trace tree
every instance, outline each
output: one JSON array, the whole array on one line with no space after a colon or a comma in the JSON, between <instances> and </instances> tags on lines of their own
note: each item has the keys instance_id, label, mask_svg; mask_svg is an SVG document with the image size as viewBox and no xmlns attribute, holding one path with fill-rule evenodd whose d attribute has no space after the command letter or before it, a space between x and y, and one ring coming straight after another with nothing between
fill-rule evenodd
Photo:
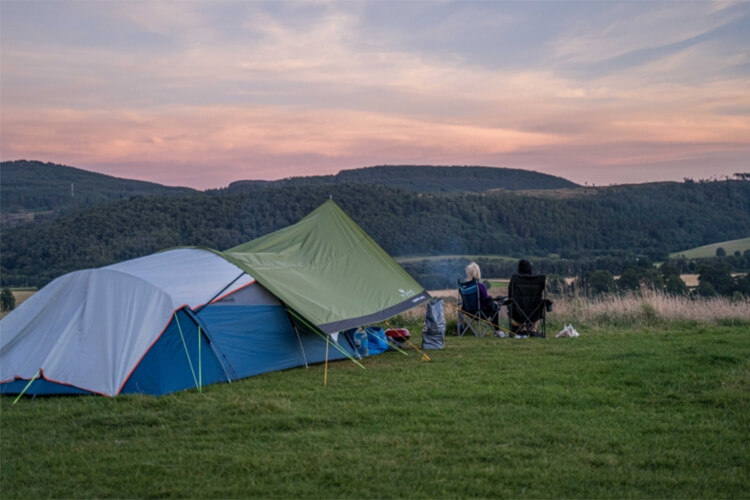
<instances>
[{"instance_id":1,"label":"tree","mask_svg":"<svg viewBox=\"0 0 750 500\"><path fill-rule=\"evenodd\" d=\"M633 267L626 269L616 283L621 290L639 290L642 285L656 289L662 289L664 286L664 281L662 275L654 268Z\"/></svg>"},{"instance_id":2,"label":"tree","mask_svg":"<svg viewBox=\"0 0 750 500\"><path fill-rule=\"evenodd\" d=\"M668 293L674 295L685 295L689 291L687 286L681 277L680 269L676 263L668 260L669 261L664 262L660 268L664 285L664 290Z\"/></svg>"},{"instance_id":3,"label":"tree","mask_svg":"<svg viewBox=\"0 0 750 500\"><path fill-rule=\"evenodd\" d=\"M698 286L696 292L697 290L698 295L705 297L709 297L716 296L717 294L715 289L711 283L706 281L701 281Z\"/></svg>"},{"instance_id":4,"label":"tree","mask_svg":"<svg viewBox=\"0 0 750 500\"><path fill-rule=\"evenodd\" d=\"M731 267L726 261L719 261L718 262L702 264L699 270L699 294L700 292L700 285L706 283L711 285L711 289L717 294L722 295L731 295L734 288L734 280L731 274Z\"/></svg>"},{"instance_id":5,"label":"tree","mask_svg":"<svg viewBox=\"0 0 750 500\"><path fill-rule=\"evenodd\" d=\"M724 248L722 247L718 247L716 250L716 256L718 257L722 257L726 256L726 252Z\"/></svg>"},{"instance_id":6,"label":"tree","mask_svg":"<svg viewBox=\"0 0 750 500\"><path fill-rule=\"evenodd\" d=\"M744 277L737 279L737 284L739 292L746 297L750 297L750 272L744 276Z\"/></svg>"},{"instance_id":7,"label":"tree","mask_svg":"<svg viewBox=\"0 0 750 500\"><path fill-rule=\"evenodd\" d=\"M615 289L615 282L612 273L606 270L596 270L583 276L583 283L586 290L595 295L610 292Z\"/></svg>"},{"instance_id":8,"label":"tree","mask_svg":"<svg viewBox=\"0 0 750 500\"><path fill-rule=\"evenodd\" d=\"M665 275L664 278L664 290L668 293L672 295L686 295L689 291L688 287L680 275Z\"/></svg>"},{"instance_id":9,"label":"tree","mask_svg":"<svg viewBox=\"0 0 750 500\"><path fill-rule=\"evenodd\" d=\"M5 287L0 293L0 308L3 312L12 310L16 307L16 302L15 297L9 288Z\"/></svg>"},{"instance_id":10,"label":"tree","mask_svg":"<svg viewBox=\"0 0 750 500\"><path fill-rule=\"evenodd\" d=\"M549 274L548 277L548 284L547 289L550 293L561 294L569 292L571 287L566 283L565 277L557 274Z\"/></svg>"}]
</instances>

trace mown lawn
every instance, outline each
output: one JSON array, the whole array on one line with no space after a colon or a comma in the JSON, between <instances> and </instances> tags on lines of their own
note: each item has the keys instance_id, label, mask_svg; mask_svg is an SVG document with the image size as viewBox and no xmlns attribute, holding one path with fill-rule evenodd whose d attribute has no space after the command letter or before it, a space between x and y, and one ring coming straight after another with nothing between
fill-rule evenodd
<instances>
[{"instance_id":1,"label":"mown lawn","mask_svg":"<svg viewBox=\"0 0 750 500\"><path fill-rule=\"evenodd\" d=\"M448 336L445 350L428 352L433 361L425 362L413 349L408 356L393 352L365 360L366 371L346 361L329 365L328 387L323 387L324 366L291 370L158 398L141 396L21 398L2 397L0 429L0 498L123 498L164 497L195 498L468 498L748 498L750 491L750 327L746 325L711 326L686 324L654 329L581 330L580 338L521 340Z\"/></svg>"}]
</instances>

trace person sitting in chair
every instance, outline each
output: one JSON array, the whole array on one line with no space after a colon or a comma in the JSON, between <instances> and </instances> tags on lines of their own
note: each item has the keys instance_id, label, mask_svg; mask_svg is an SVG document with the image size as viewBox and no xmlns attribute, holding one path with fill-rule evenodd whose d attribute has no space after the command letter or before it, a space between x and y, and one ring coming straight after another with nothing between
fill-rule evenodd
<instances>
[{"instance_id":1,"label":"person sitting in chair","mask_svg":"<svg viewBox=\"0 0 750 500\"><path fill-rule=\"evenodd\" d=\"M518 317L512 317L512 323L511 330L518 338L525 338L529 336L539 336L538 330L538 325L541 320L541 316L535 316L531 322L526 321ZM533 265L528 259L521 259L518 264L517 273L513 276L533 276ZM543 306L550 312L553 305L551 301L544 299ZM509 285L507 303L512 299L512 292L513 286ZM510 307L508 311L509 316L512 310ZM511 277L511 285L513 282L513 277Z\"/></svg>"},{"instance_id":2,"label":"person sitting in chair","mask_svg":"<svg viewBox=\"0 0 750 500\"><path fill-rule=\"evenodd\" d=\"M529 260L525 259L521 259L518 263L517 273L515 274L522 275L533 275L533 265Z\"/></svg>"},{"instance_id":3,"label":"person sitting in chair","mask_svg":"<svg viewBox=\"0 0 750 500\"><path fill-rule=\"evenodd\" d=\"M476 279L480 298L480 307L484 316L489 319L497 333L499 330L499 306L492 297L490 297L485 286L481 281L481 271L479 265L472 261L465 269L466 278L465 278L466 282Z\"/></svg>"}]
</instances>

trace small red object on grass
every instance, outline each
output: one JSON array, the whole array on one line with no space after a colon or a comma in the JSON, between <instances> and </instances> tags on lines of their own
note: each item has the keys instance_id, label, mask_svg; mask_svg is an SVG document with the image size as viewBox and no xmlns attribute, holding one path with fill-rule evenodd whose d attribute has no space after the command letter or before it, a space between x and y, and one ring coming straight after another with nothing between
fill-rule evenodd
<instances>
[{"instance_id":1,"label":"small red object on grass","mask_svg":"<svg viewBox=\"0 0 750 500\"><path fill-rule=\"evenodd\" d=\"M390 340L397 342L404 342L410 338L410 333L408 329L402 328L390 328L385 331L386 337Z\"/></svg>"}]
</instances>

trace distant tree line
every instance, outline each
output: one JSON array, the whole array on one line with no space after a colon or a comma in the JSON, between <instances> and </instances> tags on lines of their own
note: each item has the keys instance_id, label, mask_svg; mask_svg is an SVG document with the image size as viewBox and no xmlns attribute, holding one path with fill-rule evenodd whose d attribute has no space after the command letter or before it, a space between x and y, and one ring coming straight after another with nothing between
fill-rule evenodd
<instances>
[{"instance_id":1,"label":"distant tree line","mask_svg":"<svg viewBox=\"0 0 750 500\"><path fill-rule=\"evenodd\" d=\"M534 259L538 271L571 277L603 269L620 276L632 267L643 267L642 262L663 262L671 252L750 235L750 181L722 181L705 183L669 183L533 193L500 191L487 193L428 194L377 185L346 184L311 186L284 186L231 194L227 191L166 196L135 196L87 208L51 220L4 230L0 245L0 284L12 286L42 286L57 276L77 269L102 266L177 246L203 246L224 250L296 222L331 196L385 251L394 256L465 255L550 256ZM441 281L453 287L458 276L449 264L415 262L403 266L429 289ZM516 262L490 259L480 263L486 276L509 276ZM746 255L725 255L733 270L745 266ZM678 260L674 264L682 272L699 264Z\"/></svg>"},{"instance_id":2,"label":"distant tree line","mask_svg":"<svg viewBox=\"0 0 750 500\"><path fill-rule=\"evenodd\" d=\"M657 268L646 258L627 268L616 278L608 269L600 269L585 272L578 276L574 284L577 289L588 295L598 295L608 293L637 291L644 287L665 292L674 295L685 295L689 293L689 289L682 279L679 268L672 261L667 261Z\"/></svg>"},{"instance_id":3,"label":"distant tree line","mask_svg":"<svg viewBox=\"0 0 750 500\"><path fill-rule=\"evenodd\" d=\"M688 260L683 258L676 260L670 259L657 266L648 257L602 258L574 260L546 259L533 259L535 272L548 275L549 289L552 293L581 293L592 296L611 293L633 292L645 287L674 295L683 295L694 293L704 296L722 295L750 297L750 249L741 259L713 258ZM459 280L463 280L463 270L470 261L467 257L441 260L426 260L402 263L404 268L427 289L440 289L455 288ZM479 258L475 260L480 266L484 277L509 278L516 270L518 262L505 259ZM698 274L699 286L691 291L682 279L681 274ZM565 278L576 277L572 284Z\"/></svg>"},{"instance_id":4,"label":"distant tree line","mask_svg":"<svg viewBox=\"0 0 750 500\"><path fill-rule=\"evenodd\" d=\"M748 257L746 261L730 260L726 258L697 259L689 261L689 271L697 273L699 285L695 290L689 290L681 277L686 261L669 260L658 267L648 266L638 266L629 268L617 278L608 270L600 269L582 274L576 281L576 285L586 293L592 295L615 292L636 291L643 287L659 290L675 295L684 295L692 293L702 296L750 297L750 251L747 251ZM739 262L743 262L743 267L734 266Z\"/></svg>"}]
</instances>

